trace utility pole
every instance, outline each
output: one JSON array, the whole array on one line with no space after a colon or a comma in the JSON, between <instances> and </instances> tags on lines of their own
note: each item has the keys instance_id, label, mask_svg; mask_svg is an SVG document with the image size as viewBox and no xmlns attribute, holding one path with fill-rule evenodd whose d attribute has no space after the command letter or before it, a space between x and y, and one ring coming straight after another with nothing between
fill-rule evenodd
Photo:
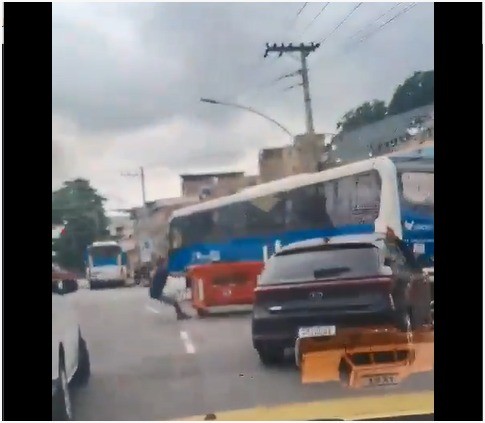
<instances>
[{"instance_id":1,"label":"utility pole","mask_svg":"<svg viewBox=\"0 0 485 423\"><path fill-rule=\"evenodd\" d=\"M144 208L146 204L146 198L145 183L145 179L144 170L143 166L140 166L140 174L141 180L142 196L143 204Z\"/></svg>"},{"instance_id":2,"label":"utility pole","mask_svg":"<svg viewBox=\"0 0 485 423\"><path fill-rule=\"evenodd\" d=\"M123 173L120 175L127 177L140 177L141 181L142 201L144 201L142 205L144 209L146 206L146 197L145 182L144 167L140 165L140 172L138 173Z\"/></svg>"},{"instance_id":3,"label":"utility pole","mask_svg":"<svg viewBox=\"0 0 485 423\"><path fill-rule=\"evenodd\" d=\"M122 173L122 176L133 177L140 177L141 183L142 198L143 204L141 210L141 215L139 221L137 217L138 227L137 231L141 231L137 234L142 237L143 241L143 245L146 241L147 237L149 237L149 228L147 227L148 223L148 212L146 200L145 181L144 167L140 165L139 169L139 173ZM140 252L140 261L143 259Z\"/></svg>"},{"instance_id":4,"label":"utility pole","mask_svg":"<svg viewBox=\"0 0 485 423\"><path fill-rule=\"evenodd\" d=\"M306 57L320 47L320 43L312 43L306 45L302 43L296 46L291 43L287 45L282 44L279 46L276 44L270 45L266 42L266 49L264 57L268 57L268 53L279 53L279 58L285 53L300 52L301 66L302 66L301 71L304 99L306 119L306 129L308 134L314 134L314 129L310 94L308 72L307 62Z\"/></svg>"}]
</instances>

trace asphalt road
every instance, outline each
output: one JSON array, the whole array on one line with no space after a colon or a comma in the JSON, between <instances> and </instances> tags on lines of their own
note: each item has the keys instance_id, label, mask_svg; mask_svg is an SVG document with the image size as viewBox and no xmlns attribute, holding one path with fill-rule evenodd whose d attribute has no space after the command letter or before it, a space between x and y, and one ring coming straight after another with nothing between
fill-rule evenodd
<instances>
[{"instance_id":1,"label":"asphalt road","mask_svg":"<svg viewBox=\"0 0 485 423\"><path fill-rule=\"evenodd\" d=\"M263 368L251 343L249 314L214 317L177 322L173 310L150 300L146 288L131 287L91 291L82 289L71 296L78 311L84 335L87 340L91 356L92 376L88 385L74 393L74 403L77 420L164 420L228 410L306 401L391 392L408 392L433 389L434 373L413 376L397 387L368 390L350 390L337 383L302 385L296 368L290 364L276 368Z\"/></svg>"}]
</instances>

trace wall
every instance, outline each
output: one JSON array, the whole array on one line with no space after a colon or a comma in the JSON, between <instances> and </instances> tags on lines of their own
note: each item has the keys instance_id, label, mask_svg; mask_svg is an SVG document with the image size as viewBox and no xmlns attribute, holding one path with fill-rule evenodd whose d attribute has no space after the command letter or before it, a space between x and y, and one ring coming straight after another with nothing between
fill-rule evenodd
<instances>
[{"instance_id":1,"label":"wall","mask_svg":"<svg viewBox=\"0 0 485 423\"><path fill-rule=\"evenodd\" d=\"M295 136L294 141L294 148L296 152L296 159L297 163L295 173L300 173L315 172L319 170L319 165L326 151L325 143L328 135L322 134L304 134Z\"/></svg>"},{"instance_id":2,"label":"wall","mask_svg":"<svg viewBox=\"0 0 485 423\"><path fill-rule=\"evenodd\" d=\"M161 199L150 203L145 210L141 209L137 209L134 214L136 215L134 224L135 240L138 256L140 253L140 244L146 240L150 240L153 248L152 255L153 260L159 255L166 256L168 249L167 239L168 229L168 223L173 211L180 208L197 203L199 201L198 197L182 197L176 198Z\"/></svg>"},{"instance_id":3,"label":"wall","mask_svg":"<svg viewBox=\"0 0 485 423\"><path fill-rule=\"evenodd\" d=\"M182 175L182 195L186 197L192 196L197 197L201 194L204 188L210 188L210 194L209 198L216 198L222 196L233 194L246 186L246 178L244 173L234 172L235 173L202 175Z\"/></svg>"},{"instance_id":4,"label":"wall","mask_svg":"<svg viewBox=\"0 0 485 423\"><path fill-rule=\"evenodd\" d=\"M295 151L292 145L282 147L262 149L259 155L259 164L260 182L263 183L279 179L295 174L297 171L297 164Z\"/></svg>"}]
</instances>

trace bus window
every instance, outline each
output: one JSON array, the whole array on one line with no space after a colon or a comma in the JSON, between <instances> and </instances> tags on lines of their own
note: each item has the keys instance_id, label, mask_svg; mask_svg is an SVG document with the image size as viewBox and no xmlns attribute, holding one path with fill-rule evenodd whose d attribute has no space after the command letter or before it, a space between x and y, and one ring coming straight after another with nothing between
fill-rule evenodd
<instances>
[{"instance_id":1,"label":"bus window","mask_svg":"<svg viewBox=\"0 0 485 423\"><path fill-rule=\"evenodd\" d=\"M213 211L206 211L194 214L188 217L188 226L186 229L186 244L194 244L206 242L213 242L215 237L214 229L215 227L214 223L214 219L218 219L217 214L213 216Z\"/></svg>"},{"instance_id":2,"label":"bus window","mask_svg":"<svg viewBox=\"0 0 485 423\"><path fill-rule=\"evenodd\" d=\"M169 249L172 250L177 249L182 247L183 241L184 239L182 229L180 226L180 222L181 218L178 218L173 220L170 224L169 235Z\"/></svg>"},{"instance_id":3,"label":"bus window","mask_svg":"<svg viewBox=\"0 0 485 423\"><path fill-rule=\"evenodd\" d=\"M247 232L246 215L246 207L244 202L240 202L227 206L228 210L229 216L232 222L232 234L236 237L246 236Z\"/></svg>"},{"instance_id":4,"label":"bus window","mask_svg":"<svg viewBox=\"0 0 485 423\"><path fill-rule=\"evenodd\" d=\"M352 214L352 199L355 188L355 179L354 175L349 177L345 177L334 181L337 186L337 195L334 199L332 214L332 220L335 226L342 226L355 224Z\"/></svg>"},{"instance_id":5,"label":"bus window","mask_svg":"<svg viewBox=\"0 0 485 423\"><path fill-rule=\"evenodd\" d=\"M118 246L98 246L96 247L92 247L89 249L89 253L92 257L94 260L103 259L107 259L111 258L116 257L121 253L121 248Z\"/></svg>"},{"instance_id":6,"label":"bus window","mask_svg":"<svg viewBox=\"0 0 485 423\"><path fill-rule=\"evenodd\" d=\"M284 231L285 225L285 199L283 195L273 194L274 195L256 198L248 202L245 202L246 210L246 218L247 236L258 236L264 234Z\"/></svg>"},{"instance_id":7,"label":"bus window","mask_svg":"<svg viewBox=\"0 0 485 423\"><path fill-rule=\"evenodd\" d=\"M427 212L434 212L434 173L430 172L403 172L400 176L400 188L401 200L404 206L412 208L412 209Z\"/></svg>"},{"instance_id":8,"label":"bus window","mask_svg":"<svg viewBox=\"0 0 485 423\"><path fill-rule=\"evenodd\" d=\"M355 189L352 195L352 211L355 223L363 224L372 224L378 216L380 203L381 186L379 176L377 172L373 171L374 172L357 175L355 178Z\"/></svg>"},{"instance_id":9,"label":"bus window","mask_svg":"<svg viewBox=\"0 0 485 423\"><path fill-rule=\"evenodd\" d=\"M224 241L231 238L231 237L235 236L235 223L236 223L234 219L235 205L230 205L219 208L212 211L213 223L213 231L211 235L211 239L215 241Z\"/></svg>"},{"instance_id":10,"label":"bus window","mask_svg":"<svg viewBox=\"0 0 485 423\"><path fill-rule=\"evenodd\" d=\"M333 227L332 222L327 212L327 205L325 193L325 189L323 184L315 184L295 189L288 192L288 199L292 207L286 210L290 213L286 220L288 229L299 230L319 228L324 228Z\"/></svg>"}]
</instances>

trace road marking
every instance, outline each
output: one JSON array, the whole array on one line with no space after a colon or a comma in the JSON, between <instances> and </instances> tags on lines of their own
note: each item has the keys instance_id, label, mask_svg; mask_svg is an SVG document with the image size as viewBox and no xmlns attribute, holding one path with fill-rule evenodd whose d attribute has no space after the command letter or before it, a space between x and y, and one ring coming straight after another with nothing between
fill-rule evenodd
<instances>
[{"instance_id":1,"label":"road marking","mask_svg":"<svg viewBox=\"0 0 485 423\"><path fill-rule=\"evenodd\" d=\"M195 347L190 339L190 338L187 332L185 331L180 331L180 336L183 342L187 353L190 354L194 354L195 352Z\"/></svg>"},{"instance_id":2,"label":"road marking","mask_svg":"<svg viewBox=\"0 0 485 423\"><path fill-rule=\"evenodd\" d=\"M151 307L153 306L147 305L146 308L147 310L157 314L160 314L160 311L155 308Z\"/></svg>"}]
</instances>

